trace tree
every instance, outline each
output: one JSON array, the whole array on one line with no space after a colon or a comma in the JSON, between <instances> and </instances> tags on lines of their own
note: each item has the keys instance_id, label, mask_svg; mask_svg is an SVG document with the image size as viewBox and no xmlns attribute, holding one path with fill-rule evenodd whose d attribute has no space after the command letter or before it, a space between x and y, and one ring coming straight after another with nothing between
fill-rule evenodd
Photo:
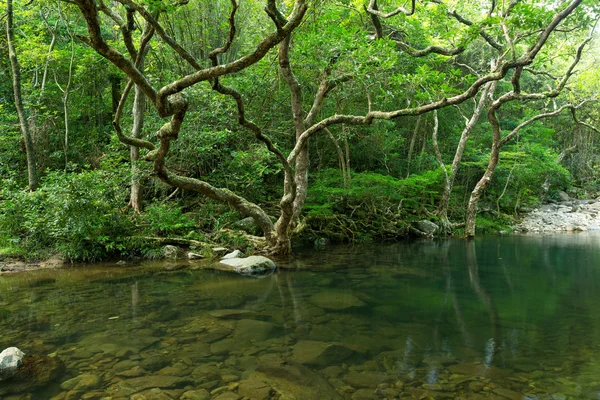
<instances>
[{"instance_id":1,"label":"tree","mask_svg":"<svg viewBox=\"0 0 600 400\"><path fill-rule=\"evenodd\" d=\"M523 128L541 119L553 117L566 110L570 110L574 113L580 108L593 99L587 99L578 104L567 103L559 107L554 103L554 111L540 112L533 116L524 120L507 134L503 136L500 122L498 117L498 113L502 106L514 101L526 102L547 100L556 98L565 90L567 83L572 76L577 65L580 61L584 48L592 40L595 29L595 22L590 34L578 47L573 61L560 79L553 78L556 82L554 87L547 91L531 93L522 91L522 78L525 71L536 75L542 72L522 67L516 68L511 79L512 90L500 96L490 104L486 113L492 129L492 146L489 161L485 171L471 193L467 208L465 234L467 238L475 236L477 208L480 197L491 181L499 161L500 151L503 146L517 136Z\"/></svg>"},{"instance_id":2,"label":"tree","mask_svg":"<svg viewBox=\"0 0 600 400\"><path fill-rule=\"evenodd\" d=\"M39 184L38 181L35 150L32 138L29 130L28 123L21 92L21 71L14 43L15 44L13 14L13 5L12 0L6 0L6 22L7 42L13 80L13 90L16 110L18 115L20 128L22 133L25 144L27 160L27 166L29 186L29 190L33 191L36 190Z\"/></svg>"},{"instance_id":3,"label":"tree","mask_svg":"<svg viewBox=\"0 0 600 400\"><path fill-rule=\"evenodd\" d=\"M338 114L331 110L323 111L323 104L335 88L348 81L368 77L376 70L375 63L361 65L352 77L345 74L333 75L333 69L343 55L323 58L312 47L311 55L325 66L319 69L319 82L308 108L304 103L304 93L292 68L292 43L301 23L305 22L309 3L305 0L296 0L288 7L278 9L276 0L265 0L265 10L276 30L263 34L255 48L226 59L236 38L236 22L237 0L231 0L231 10L228 20L229 32L223 45L212 50L205 61L200 60L167 32L162 23L174 9L185 6L187 2L170 4L152 3L146 6L133 0L118 0L119 8L112 9L90 0L74 0L85 19L89 35L79 37L128 76L129 82L123 92L113 123L120 141L128 145L149 150L144 158L153 163L154 172L159 179L172 186L200 193L212 199L223 201L242 214L253 217L261 228L272 252L282 254L290 252L290 235L305 201L308 184L308 143L313 136L335 125L370 125L378 120L390 120L432 112L448 106L458 105L476 96L482 87L504 78L509 72L531 65L554 31L584 0L572 0L548 19L542 22L542 28L528 32L532 44L520 55L500 60L489 73L481 75L466 85L459 79L460 84L438 93L432 93L416 84L412 96L406 96L407 105L401 106L395 101L391 102L391 111L379 110L374 100L378 99L366 84L354 101L368 110L364 113L355 112ZM173 141L177 139L190 105L185 89L198 88L203 81L209 83L212 89L234 100L239 124L250 132L272 152L284 171L283 194L279 204L281 213L275 225L262 208L228 189L218 187L205 181L180 175L167 167L167 156ZM278 45L279 49L277 56L279 71L289 89L294 132L293 144L287 155L258 125L247 118L244 98L238 90L223 83L225 77L247 69L260 62ZM157 89L137 62L141 50L133 45L134 15L138 15L154 29L157 38L187 64L174 71L179 76ZM139 87L162 119L169 118L156 133L156 140L148 140L125 135L119 123L129 94L134 86ZM463 26L463 44L450 48L430 44L420 51L401 37L393 42L409 60L430 55L451 56L462 53L472 40L472 36L481 37L493 46L495 40L477 24L447 10L447 5L441 1L435 1L433 6L443 20L440 25L444 26L449 18ZM404 18L414 18L419 14L416 0L412 1L410 9L399 8L387 13L380 11L375 0L371 0L365 9L375 26L375 37L385 44L381 20L400 15ZM124 6L126 15L120 27L125 54L104 37L102 12L115 20L110 14L121 12ZM368 41L342 35L340 45L367 53L372 50ZM436 79L444 81L443 77L436 75ZM428 11L423 5L423 16ZM494 26L502 27L501 21Z\"/></svg>"}]
</instances>

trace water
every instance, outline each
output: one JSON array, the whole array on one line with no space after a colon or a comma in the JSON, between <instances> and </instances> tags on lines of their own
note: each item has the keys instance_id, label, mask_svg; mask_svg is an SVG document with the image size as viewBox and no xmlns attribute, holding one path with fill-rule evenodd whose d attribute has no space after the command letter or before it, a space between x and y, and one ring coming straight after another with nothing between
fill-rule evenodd
<instances>
[{"instance_id":1,"label":"water","mask_svg":"<svg viewBox=\"0 0 600 400\"><path fill-rule=\"evenodd\" d=\"M15 345L27 353L47 356L64 361L67 371L44 387L21 387L19 395L5 382L0 382L0 399L220 399L396 399L600 399L600 235L585 233L568 235L488 237L469 242L460 240L430 241L361 247L336 247L317 252L301 252L293 260L279 261L280 271L259 280L165 262L130 267L100 266L56 271L44 271L0 277L0 349Z\"/></svg>"}]
</instances>

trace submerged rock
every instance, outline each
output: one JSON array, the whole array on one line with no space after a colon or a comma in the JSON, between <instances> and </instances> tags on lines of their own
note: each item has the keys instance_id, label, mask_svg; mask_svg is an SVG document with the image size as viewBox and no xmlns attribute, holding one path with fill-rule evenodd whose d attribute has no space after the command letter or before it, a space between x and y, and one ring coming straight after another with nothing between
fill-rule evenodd
<instances>
[{"instance_id":1,"label":"submerged rock","mask_svg":"<svg viewBox=\"0 0 600 400\"><path fill-rule=\"evenodd\" d=\"M0 381L6 380L16 374L18 368L21 367L23 358L25 355L21 350L15 347L11 347L4 350L0 353Z\"/></svg>"},{"instance_id":2,"label":"submerged rock","mask_svg":"<svg viewBox=\"0 0 600 400\"><path fill-rule=\"evenodd\" d=\"M37 355L25 355L22 360L22 364L11 378L8 379L0 385L0 398L10 395L31 392L35 390L46 386L58 380L65 370L65 364L57 357L52 357Z\"/></svg>"},{"instance_id":3,"label":"submerged rock","mask_svg":"<svg viewBox=\"0 0 600 400\"><path fill-rule=\"evenodd\" d=\"M272 333L276 328L275 324L268 322L250 319L241 319L236 324L236 329L233 336L234 339L239 341L243 340L265 341L272 337Z\"/></svg>"},{"instance_id":4,"label":"submerged rock","mask_svg":"<svg viewBox=\"0 0 600 400\"><path fill-rule=\"evenodd\" d=\"M318 366L323 367L340 363L351 356L354 352L352 350L340 343L336 343L316 341L300 341L294 346L292 359L302 364Z\"/></svg>"},{"instance_id":5,"label":"submerged rock","mask_svg":"<svg viewBox=\"0 0 600 400\"><path fill-rule=\"evenodd\" d=\"M276 356L262 358L255 372L250 374L248 380L261 381L273 388L280 394L282 399L327 400L340 400L344 398L332 387L330 383L317 373L306 367L298 363L291 360L285 360Z\"/></svg>"},{"instance_id":6,"label":"submerged rock","mask_svg":"<svg viewBox=\"0 0 600 400\"><path fill-rule=\"evenodd\" d=\"M274 262L266 257L262 256L251 256L244 258L238 258L222 259L218 265L220 270L227 270L245 275L261 275L273 272L277 268Z\"/></svg>"},{"instance_id":7,"label":"submerged rock","mask_svg":"<svg viewBox=\"0 0 600 400\"><path fill-rule=\"evenodd\" d=\"M363 306L366 304L351 294L346 292L334 290L328 290L316 294L311 297L309 301L318 307L329 310L342 310L353 307Z\"/></svg>"},{"instance_id":8,"label":"submerged rock","mask_svg":"<svg viewBox=\"0 0 600 400\"><path fill-rule=\"evenodd\" d=\"M85 373L73 378L66 381L61 384L61 389L69 391L79 391L86 392L94 390L99 388L102 384L102 378L96 375Z\"/></svg>"}]
</instances>

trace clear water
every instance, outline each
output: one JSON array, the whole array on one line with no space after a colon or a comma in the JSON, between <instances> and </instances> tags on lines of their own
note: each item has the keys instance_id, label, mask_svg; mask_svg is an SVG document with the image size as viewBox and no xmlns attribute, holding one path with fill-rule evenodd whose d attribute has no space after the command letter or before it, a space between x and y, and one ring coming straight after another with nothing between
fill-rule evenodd
<instances>
[{"instance_id":1,"label":"clear water","mask_svg":"<svg viewBox=\"0 0 600 400\"><path fill-rule=\"evenodd\" d=\"M303 399L449 398L464 399L600 399L600 235L584 233L567 235L487 237L468 242L460 240L430 241L362 247L336 247L317 252L303 252L288 260L279 260L279 271L262 279L248 278L176 263L156 263L131 267L100 266L5 276L0 277L0 349L15 345L27 353L61 358L68 368L59 380L47 386L4 395L0 381L0 397L8 399L190 399L197 398L226 399L259 398ZM84 373L98 378L92 385L78 387L60 384Z\"/></svg>"}]
</instances>

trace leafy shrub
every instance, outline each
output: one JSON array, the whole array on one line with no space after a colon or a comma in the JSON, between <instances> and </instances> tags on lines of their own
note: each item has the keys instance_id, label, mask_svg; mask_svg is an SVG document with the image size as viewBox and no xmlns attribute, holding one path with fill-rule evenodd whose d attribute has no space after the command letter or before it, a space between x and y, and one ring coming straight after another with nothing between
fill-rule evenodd
<instances>
[{"instance_id":1,"label":"leafy shrub","mask_svg":"<svg viewBox=\"0 0 600 400\"><path fill-rule=\"evenodd\" d=\"M126 248L126 238L130 235L132 228L131 220L121 207L127 203L127 171L112 169L84 171L77 173L51 172L44 179L38 190L33 192L10 190L3 190L0 197L0 244L17 246L23 249L30 259L58 252L69 260L95 260L116 252L124 252Z\"/></svg>"}]
</instances>

